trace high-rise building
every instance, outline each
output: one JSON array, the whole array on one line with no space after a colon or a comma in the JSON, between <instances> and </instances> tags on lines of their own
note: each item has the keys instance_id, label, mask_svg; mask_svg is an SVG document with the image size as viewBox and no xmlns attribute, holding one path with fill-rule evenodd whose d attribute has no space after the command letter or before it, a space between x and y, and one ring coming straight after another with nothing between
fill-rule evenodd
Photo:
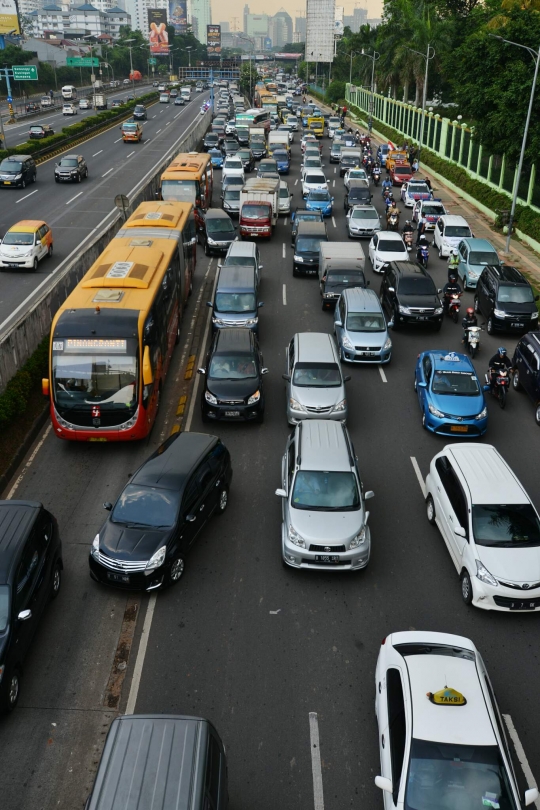
<instances>
[{"instance_id":1,"label":"high-rise building","mask_svg":"<svg viewBox=\"0 0 540 810\"><path fill-rule=\"evenodd\" d=\"M355 7L352 15L345 15L343 19L344 25L349 27L353 33L359 33L360 27L368 23L367 14L367 8Z\"/></svg>"},{"instance_id":2,"label":"high-rise building","mask_svg":"<svg viewBox=\"0 0 540 810\"><path fill-rule=\"evenodd\" d=\"M168 13L169 4L168 0L125 0L126 9L131 17L131 26L133 30L139 30L147 36L149 31L148 20L148 9L166 9ZM115 2L113 5L117 5Z\"/></svg>"},{"instance_id":3,"label":"high-rise building","mask_svg":"<svg viewBox=\"0 0 540 810\"><path fill-rule=\"evenodd\" d=\"M305 60L309 62L332 62L334 57L335 0L307 0L306 9L306 37Z\"/></svg>"},{"instance_id":4,"label":"high-rise building","mask_svg":"<svg viewBox=\"0 0 540 810\"><path fill-rule=\"evenodd\" d=\"M219 24L221 28L221 33L229 33L230 31L230 25L228 21L221 21Z\"/></svg>"},{"instance_id":5,"label":"high-rise building","mask_svg":"<svg viewBox=\"0 0 540 810\"><path fill-rule=\"evenodd\" d=\"M293 37L293 41L298 42L305 42L306 38L306 17L295 17L295 31Z\"/></svg>"},{"instance_id":6,"label":"high-rise building","mask_svg":"<svg viewBox=\"0 0 540 810\"><path fill-rule=\"evenodd\" d=\"M210 0L191 0L191 23L193 27L193 31L197 39L203 44L207 44L207 25L211 24L211 11Z\"/></svg>"},{"instance_id":7,"label":"high-rise building","mask_svg":"<svg viewBox=\"0 0 540 810\"><path fill-rule=\"evenodd\" d=\"M244 4L243 15L243 31L246 36L248 32L247 23L247 19L250 13L250 9L248 4Z\"/></svg>"},{"instance_id":8,"label":"high-rise building","mask_svg":"<svg viewBox=\"0 0 540 810\"><path fill-rule=\"evenodd\" d=\"M272 40L273 47L282 47L286 44L292 42L293 26L291 17L282 7L269 21L269 35Z\"/></svg>"},{"instance_id":9,"label":"high-rise building","mask_svg":"<svg viewBox=\"0 0 540 810\"><path fill-rule=\"evenodd\" d=\"M269 16L266 14L262 14L258 15L249 13L245 20L246 28L245 32L248 37L267 37L269 29Z\"/></svg>"}]
</instances>

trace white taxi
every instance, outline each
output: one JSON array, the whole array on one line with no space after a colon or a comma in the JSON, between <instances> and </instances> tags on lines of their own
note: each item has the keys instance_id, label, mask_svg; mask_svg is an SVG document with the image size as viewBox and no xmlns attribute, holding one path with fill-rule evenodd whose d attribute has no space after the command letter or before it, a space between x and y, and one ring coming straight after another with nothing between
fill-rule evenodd
<instances>
[{"instance_id":1,"label":"white taxi","mask_svg":"<svg viewBox=\"0 0 540 810\"><path fill-rule=\"evenodd\" d=\"M391 634L382 642L376 669L376 714L378 722L381 774L375 778L375 784L383 790L385 810L473 810L478 807L496 810L517 810L536 801L539 795L537 787L530 788L520 797L503 722L483 660L472 641L464 637L445 633L408 631Z\"/></svg>"}]
</instances>

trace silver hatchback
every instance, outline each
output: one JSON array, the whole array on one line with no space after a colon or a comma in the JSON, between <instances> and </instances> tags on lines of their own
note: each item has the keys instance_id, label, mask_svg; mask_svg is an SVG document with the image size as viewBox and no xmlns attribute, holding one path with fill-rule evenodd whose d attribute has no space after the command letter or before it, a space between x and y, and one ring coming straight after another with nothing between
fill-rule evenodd
<instances>
[{"instance_id":1,"label":"silver hatchback","mask_svg":"<svg viewBox=\"0 0 540 810\"><path fill-rule=\"evenodd\" d=\"M294 425L304 420L313 419L324 419L344 421L347 417L347 403L345 391L345 383L351 377L343 378L337 348L333 337L326 333L296 333L286 350L287 358L287 373L282 376L286 380L287 410L287 419L289 424Z\"/></svg>"},{"instance_id":2,"label":"silver hatchback","mask_svg":"<svg viewBox=\"0 0 540 810\"><path fill-rule=\"evenodd\" d=\"M275 492L282 500L282 558L285 565L295 568L340 571L356 571L366 567L370 559L371 540L365 501L375 496L372 491L364 491L353 446L345 425L327 420L303 421L289 437L282 463L282 487Z\"/></svg>"}]
</instances>

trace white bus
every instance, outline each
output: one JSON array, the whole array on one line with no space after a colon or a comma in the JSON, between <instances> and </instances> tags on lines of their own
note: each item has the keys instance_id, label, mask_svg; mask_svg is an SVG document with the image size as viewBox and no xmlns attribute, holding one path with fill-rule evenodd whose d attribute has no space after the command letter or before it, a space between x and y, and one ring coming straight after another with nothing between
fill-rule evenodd
<instances>
[{"instance_id":1,"label":"white bus","mask_svg":"<svg viewBox=\"0 0 540 810\"><path fill-rule=\"evenodd\" d=\"M75 100L77 97L77 91L75 86L71 85L66 85L61 88L62 97L67 100Z\"/></svg>"}]
</instances>

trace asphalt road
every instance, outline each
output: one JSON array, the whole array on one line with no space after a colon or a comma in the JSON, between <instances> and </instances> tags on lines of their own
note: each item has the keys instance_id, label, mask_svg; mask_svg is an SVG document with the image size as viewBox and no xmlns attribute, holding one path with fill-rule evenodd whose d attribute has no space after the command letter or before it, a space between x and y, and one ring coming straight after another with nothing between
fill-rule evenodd
<instances>
[{"instance_id":1,"label":"asphalt road","mask_svg":"<svg viewBox=\"0 0 540 810\"><path fill-rule=\"evenodd\" d=\"M54 167L59 158L55 156L37 166L37 183L24 188L0 188L0 234L22 219L44 219L52 229L54 241L54 258L40 261L37 272L3 271L0 277L0 334L4 333L30 304L28 297L77 247L88 234L103 227L109 217L116 213L114 198L119 192L128 195L137 182L153 167L200 113L199 96L195 96L187 106L154 104L148 108L148 120L143 122L144 136L142 143L123 143L118 124L72 149L73 153L84 155L89 169L89 177L80 183L56 183L54 179ZM61 119L56 125L59 130L66 122L61 113L55 113L51 118L50 125L55 126L55 115ZM82 110L74 119L79 121L86 113ZM131 93L129 89L115 97L121 98Z\"/></svg>"},{"instance_id":2,"label":"asphalt road","mask_svg":"<svg viewBox=\"0 0 540 810\"><path fill-rule=\"evenodd\" d=\"M286 343L296 331L332 331L332 314L322 312L317 282L292 276L290 225L282 218L271 241L260 246L264 265L260 339L267 367L265 424L214 426L231 452L234 474L227 514L207 527L193 551L180 584L155 598L143 597L120 706L124 711L129 697L137 712L167 712L202 715L214 721L228 749L231 808L292 809L314 807L309 712L318 715L325 807L382 808L382 796L372 782L380 767L374 708L374 670L380 642L389 632L413 628L457 633L471 637L482 651L503 712L511 716L535 775L539 774L538 616L492 614L463 606L456 573L439 532L427 523L422 494L411 459L415 457L425 477L430 459L446 442L422 430L412 375L417 354L430 347L460 351L461 329L447 318L440 333L405 329L394 335L393 359L382 375L377 367L348 369L349 424L365 486L377 495L370 505L372 556L368 569L354 575L283 570L280 559L280 502L273 492L280 484L280 462L288 433L283 379ZM199 255L197 282L167 385L162 417L149 440L137 446L68 445L47 434L19 484L15 497L41 499L58 517L64 541L65 576L62 595L47 611L28 659L19 707L0 727L2 805L15 810L83 807L112 712L107 708L107 685L128 598L89 580L87 562L89 546L102 521L101 502L114 499L141 459L170 431L170 415L177 398L198 289L210 262ZM489 428L485 440L498 447L540 508L537 485L537 430L529 400L511 391L505 412L489 400ZM346 240L342 179L325 160L335 199L335 222L327 220L330 240ZM481 373L501 340L482 334L482 349L474 364ZM289 182L297 206L300 202L298 137ZM444 283L447 267L433 255L429 267L439 287ZM189 429L204 432L197 397ZM149 633L145 656L137 654L143 625ZM380 279L369 268L367 274L377 292ZM380 189L373 200L381 208ZM510 352L514 341L504 339Z\"/></svg>"}]
</instances>

